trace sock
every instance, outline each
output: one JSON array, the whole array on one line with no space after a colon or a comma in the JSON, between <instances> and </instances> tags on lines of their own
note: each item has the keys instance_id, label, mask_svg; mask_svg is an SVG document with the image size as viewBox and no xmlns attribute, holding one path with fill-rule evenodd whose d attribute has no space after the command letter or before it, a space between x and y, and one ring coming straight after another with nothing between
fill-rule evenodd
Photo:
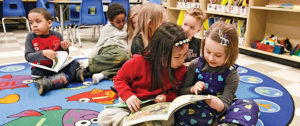
<instances>
[{"instance_id":1,"label":"sock","mask_svg":"<svg viewBox=\"0 0 300 126\"><path fill-rule=\"evenodd\" d=\"M83 68L81 69L87 68L89 64L88 65L88 60L79 60L79 64L80 64L79 68Z\"/></svg>"},{"instance_id":2,"label":"sock","mask_svg":"<svg viewBox=\"0 0 300 126\"><path fill-rule=\"evenodd\" d=\"M96 73L98 74L93 74L92 78L93 80L94 85L95 84L100 83L98 82L102 80L106 77L101 73Z\"/></svg>"}]
</instances>

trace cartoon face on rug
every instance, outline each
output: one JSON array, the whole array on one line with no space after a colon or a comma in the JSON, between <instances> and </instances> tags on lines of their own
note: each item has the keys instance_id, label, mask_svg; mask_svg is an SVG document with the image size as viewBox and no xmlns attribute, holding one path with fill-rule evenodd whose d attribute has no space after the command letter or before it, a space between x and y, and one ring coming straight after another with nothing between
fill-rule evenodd
<instances>
[{"instance_id":1,"label":"cartoon face on rug","mask_svg":"<svg viewBox=\"0 0 300 126\"><path fill-rule=\"evenodd\" d=\"M114 104L113 102L116 100L117 96L117 94L111 90L94 89L91 91L90 91L82 93L68 97L67 96L68 101L77 101L81 103L92 102L104 104Z\"/></svg>"},{"instance_id":2,"label":"cartoon face on rug","mask_svg":"<svg viewBox=\"0 0 300 126\"><path fill-rule=\"evenodd\" d=\"M20 117L3 125L4 126L8 126L15 125L13 126L22 125L39 125L60 126L85 126L96 125L97 123L97 117L99 113L99 112L93 110L81 109L63 109L62 110L60 106L52 106L54 107L42 108L41 109L41 110L45 110L40 112L32 110L27 110L14 115L8 116L8 118L13 118Z\"/></svg>"},{"instance_id":3,"label":"cartoon face on rug","mask_svg":"<svg viewBox=\"0 0 300 126\"><path fill-rule=\"evenodd\" d=\"M33 82L31 75L14 75L8 74L10 75L4 75L0 77L0 90L11 89L19 88L28 87L28 84Z\"/></svg>"}]
</instances>

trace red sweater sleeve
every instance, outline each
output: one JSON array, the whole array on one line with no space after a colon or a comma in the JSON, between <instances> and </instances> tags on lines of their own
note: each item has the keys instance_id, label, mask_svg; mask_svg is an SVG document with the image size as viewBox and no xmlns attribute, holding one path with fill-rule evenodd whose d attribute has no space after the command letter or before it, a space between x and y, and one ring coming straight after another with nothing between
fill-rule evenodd
<instances>
[{"instance_id":1,"label":"red sweater sleeve","mask_svg":"<svg viewBox=\"0 0 300 126\"><path fill-rule=\"evenodd\" d=\"M130 84L132 83L131 75L134 75L135 70L134 69L134 60L133 58L125 62L121 68L117 73L117 75L113 77L114 84L119 96L121 97L124 102L126 102L126 100L131 96L136 94L133 93L133 89L132 89Z\"/></svg>"},{"instance_id":2,"label":"red sweater sleeve","mask_svg":"<svg viewBox=\"0 0 300 126\"><path fill-rule=\"evenodd\" d=\"M175 75L176 79L180 82L178 86L177 87L179 88L183 81L184 76L186 72L186 68L183 64L182 67L179 68L175 70ZM173 91L169 91L166 95L166 100L167 102L171 102L177 97L179 93L179 89L177 89Z\"/></svg>"}]
</instances>

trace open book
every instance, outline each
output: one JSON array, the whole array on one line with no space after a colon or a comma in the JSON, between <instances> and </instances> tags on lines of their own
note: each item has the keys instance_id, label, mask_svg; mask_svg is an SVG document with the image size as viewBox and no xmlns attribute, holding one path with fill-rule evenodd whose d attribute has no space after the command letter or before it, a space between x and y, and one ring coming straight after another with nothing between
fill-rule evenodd
<instances>
[{"instance_id":1,"label":"open book","mask_svg":"<svg viewBox=\"0 0 300 126\"><path fill-rule=\"evenodd\" d=\"M123 123L123 126L125 126L137 124L143 122L157 120L168 120L171 115L179 109L187 105L197 101L208 99L212 98L211 97L210 95L183 95L176 98L171 102L165 102L153 104L146 106L141 108L138 112L132 113L127 117L125 119Z\"/></svg>"},{"instance_id":2,"label":"open book","mask_svg":"<svg viewBox=\"0 0 300 126\"><path fill-rule=\"evenodd\" d=\"M57 73L58 72L74 60L75 60L75 58L69 57L67 52L65 51L57 51L57 54L54 60L53 59L53 63L52 67L49 67L42 65L31 63L29 63L33 66L41 68L47 70L52 71Z\"/></svg>"}]
</instances>

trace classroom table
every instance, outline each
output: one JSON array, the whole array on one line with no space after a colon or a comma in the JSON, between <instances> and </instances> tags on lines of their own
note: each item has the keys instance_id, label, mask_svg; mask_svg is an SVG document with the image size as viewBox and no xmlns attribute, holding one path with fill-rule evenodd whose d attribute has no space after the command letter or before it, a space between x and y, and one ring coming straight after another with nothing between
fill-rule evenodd
<instances>
[{"instance_id":1,"label":"classroom table","mask_svg":"<svg viewBox=\"0 0 300 126\"><path fill-rule=\"evenodd\" d=\"M60 31L63 36L64 27L64 23L63 18L64 9L63 9L66 5L75 4L80 5L81 3L81 1L77 1L61 0L55 0L53 1L49 1L47 2L55 4L59 6L60 19L61 31ZM130 2L130 4L141 4L142 2L143 1L139 0L135 2ZM108 5L110 2L110 0L103 0L103 5Z\"/></svg>"}]
</instances>

